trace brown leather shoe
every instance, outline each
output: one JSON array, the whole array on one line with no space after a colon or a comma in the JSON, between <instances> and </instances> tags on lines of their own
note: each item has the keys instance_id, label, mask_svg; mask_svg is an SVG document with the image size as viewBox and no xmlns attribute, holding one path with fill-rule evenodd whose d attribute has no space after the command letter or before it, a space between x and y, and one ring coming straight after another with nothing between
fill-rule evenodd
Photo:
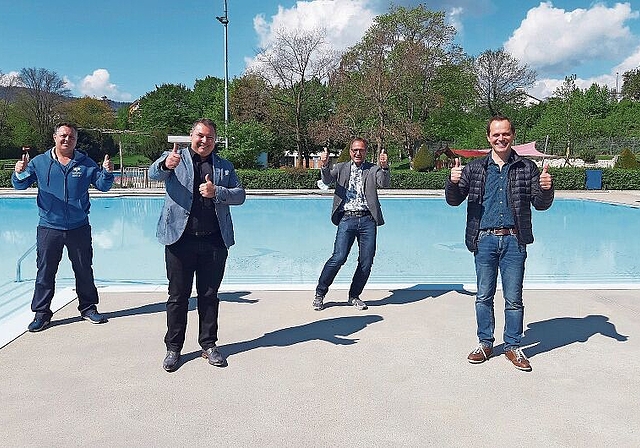
<instances>
[{"instance_id":1,"label":"brown leather shoe","mask_svg":"<svg viewBox=\"0 0 640 448\"><path fill-rule=\"evenodd\" d=\"M470 353L467 358L470 363L477 364L482 363L489 359L492 354L492 347L488 347L481 344L479 344L477 348Z\"/></svg>"},{"instance_id":2,"label":"brown leather shoe","mask_svg":"<svg viewBox=\"0 0 640 448\"><path fill-rule=\"evenodd\" d=\"M529 361L524 354L520 348L516 348L505 351L505 355L508 360L518 369L524 371L531 371L532 369Z\"/></svg>"}]
</instances>

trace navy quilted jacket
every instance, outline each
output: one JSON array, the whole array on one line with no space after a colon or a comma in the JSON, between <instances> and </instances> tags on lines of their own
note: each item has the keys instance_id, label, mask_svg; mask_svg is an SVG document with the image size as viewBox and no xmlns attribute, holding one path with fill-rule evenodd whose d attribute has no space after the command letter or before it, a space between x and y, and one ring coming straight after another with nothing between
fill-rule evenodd
<instances>
[{"instance_id":1,"label":"navy quilted jacket","mask_svg":"<svg viewBox=\"0 0 640 448\"><path fill-rule=\"evenodd\" d=\"M519 156L513 151L514 162L510 165L508 184L508 199L515 219L519 244L529 244L534 241L532 229L531 214L531 204L537 210L546 210L551 206L554 198L554 188L547 190L541 190L539 183L540 171L533 161ZM464 167L462 171L462 176L458 184L454 184L448 178L445 189L445 195L447 203L454 206L460 205L468 196L467 215L467 221L465 235L465 243L468 249L474 253L477 249L477 242L483 206L482 206L487 168L491 152L487 156L474 160Z\"/></svg>"}]
</instances>

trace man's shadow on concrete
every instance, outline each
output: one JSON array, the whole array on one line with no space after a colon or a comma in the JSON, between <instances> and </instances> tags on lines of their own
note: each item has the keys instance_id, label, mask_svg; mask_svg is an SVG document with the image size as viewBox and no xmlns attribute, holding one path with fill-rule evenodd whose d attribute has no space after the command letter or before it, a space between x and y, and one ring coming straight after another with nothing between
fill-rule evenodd
<instances>
[{"instance_id":1,"label":"man's shadow on concrete","mask_svg":"<svg viewBox=\"0 0 640 448\"><path fill-rule=\"evenodd\" d=\"M474 293L464 290L463 285L451 285L442 289L435 290L431 290L421 285L417 285L412 287L394 290L390 290L390 295L381 299L375 300L366 300L367 307L373 307L389 305L398 305L414 303L427 299L436 299L450 292L454 291L460 294L467 295L476 295ZM346 300L342 302L331 301L323 303L325 308L336 306L352 306Z\"/></svg>"},{"instance_id":2,"label":"man's shadow on concrete","mask_svg":"<svg viewBox=\"0 0 640 448\"><path fill-rule=\"evenodd\" d=\"M166 302L156 302L135 307L109 312L101 313L109 319L139 315L143 315L166 312ZM219 293L220 302L226 302L244 304L252 304L257 303L260 299L248 299L244 297L252 293L248 291L240 291L236 292ZM76 322L80 322L82 320L80 316L76 316L57 320L52 320L50 326L64 325ZM192 296L189 300L188 311L196 310L197 306L197 298Z\"/></svg>"},{"instance_id":3,"label":"man's shadow on concrete","mask_svg":"<svg viewBox=\"0 0 640 448\"><path fill-rule=\"evenodd\" d=\"M301 325L280 329L266 333L258 338L219 346L219 351L227 357L259 348L274 347L285 347L309 341L317 340L339 345L349 345L356 344L358 340L349 336L362 330L368 325L384 320L380 315L363 315L332 318L316 321ZM182 362L187 362L201 356L201 350L192 352L182 355Z\"/></svg>"},{"instance_id":4,"label":"man's shadow on concrete","mask_svg":"<svg viewBox=\"0 0 640 448\"><path fill-rule=\"evenodd\" d=\"M609 322L609 317L602 315L589 315L581 318L571 317L561 317L530 323L521 342L521 347L528 347L522 351L529 357L533 357L539 354L544 353L578 342L585 343L591 337L598 334L623 342L627 341L629 337L619 333L613 323ZM495 348L497 353L503 353L503 343Z\"/></svg>"}]
</instances>

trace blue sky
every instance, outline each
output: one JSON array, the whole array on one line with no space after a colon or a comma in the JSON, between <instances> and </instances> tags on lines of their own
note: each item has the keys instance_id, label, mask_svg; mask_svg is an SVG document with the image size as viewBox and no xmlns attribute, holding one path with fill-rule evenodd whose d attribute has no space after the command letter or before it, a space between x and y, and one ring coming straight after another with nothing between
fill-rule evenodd
<instances>
[{"instance_id":1,"label":"blue sky","mask_svg":"<svg viewBox=\"0 0 640 448\"><path fill-rule=\"evenodd\" d=\"M195 81L209 75L224 78L224 27L215 19L224 13L224 0L195 1L139 0L69 0L59 3L42 0L0 0L0 73L9 76L26 67L41 67L53 71L66 80L74 96L108 97L113 100L132 101L164 83L182 84L192 88ZM619 2L500 0L423 0L429 9L446 12L448 22L457 28L457 42L471 56L489 49L503 48L538 72L538 83L529 93L540 98L550 95L568 74L576 74L578 85L586 88L594 82L616 87L616 74L640 66L640 5L636 2ZM331 45L341 51L357 42L376 16L387 11L391 2L383 0L227 0L228 18L229 78L241 76L259 48L268 43L275 31L282 28L298 29L327 28ZM421 2L414 0L394 0L393 4L411 7Z\"/></svg>"}]
</instances>

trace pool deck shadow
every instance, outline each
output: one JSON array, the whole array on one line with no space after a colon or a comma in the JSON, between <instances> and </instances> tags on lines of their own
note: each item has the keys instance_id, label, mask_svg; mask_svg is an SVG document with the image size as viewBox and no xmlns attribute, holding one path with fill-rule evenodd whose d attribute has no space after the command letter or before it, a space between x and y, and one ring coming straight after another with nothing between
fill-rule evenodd
<instances>
[{"instance_id":1,"label":"pool deck shadow","mask_svg":"<svg viewBox=\"0 0 640 448\"><path fill-rule=\"evenodd\" d=\"M525 290L524 350L533 365L533 372L518 372L501 354L503 309L501 297L496 298L496 356L481 365L468 364L466 356L475 345L474 295L455 291L367 289L362 297L370 306L363 312L345 304L346 290L331 290L325 299L333 305L320 312L312 310L313 290L231 290L221 293L219 347L228 360L227 368L208 366L197 343L197 312L191 299L186 343L178 370L169 374L163 370L166 288L149 292L101 291L100 310L111 319L104 325L92 325L78 318L75 300L55 313L51 327L37 334L25 333L0 350L4 381L0 382L2 446L34 446L54 443L60 446L125 446L134 442L143 446L230 446L290 447L423 446L511 446L517 441L533 446L640 446L637 404L640 400L640 360L640 303L637 290Z\"/></svg>"}]
</instances>

